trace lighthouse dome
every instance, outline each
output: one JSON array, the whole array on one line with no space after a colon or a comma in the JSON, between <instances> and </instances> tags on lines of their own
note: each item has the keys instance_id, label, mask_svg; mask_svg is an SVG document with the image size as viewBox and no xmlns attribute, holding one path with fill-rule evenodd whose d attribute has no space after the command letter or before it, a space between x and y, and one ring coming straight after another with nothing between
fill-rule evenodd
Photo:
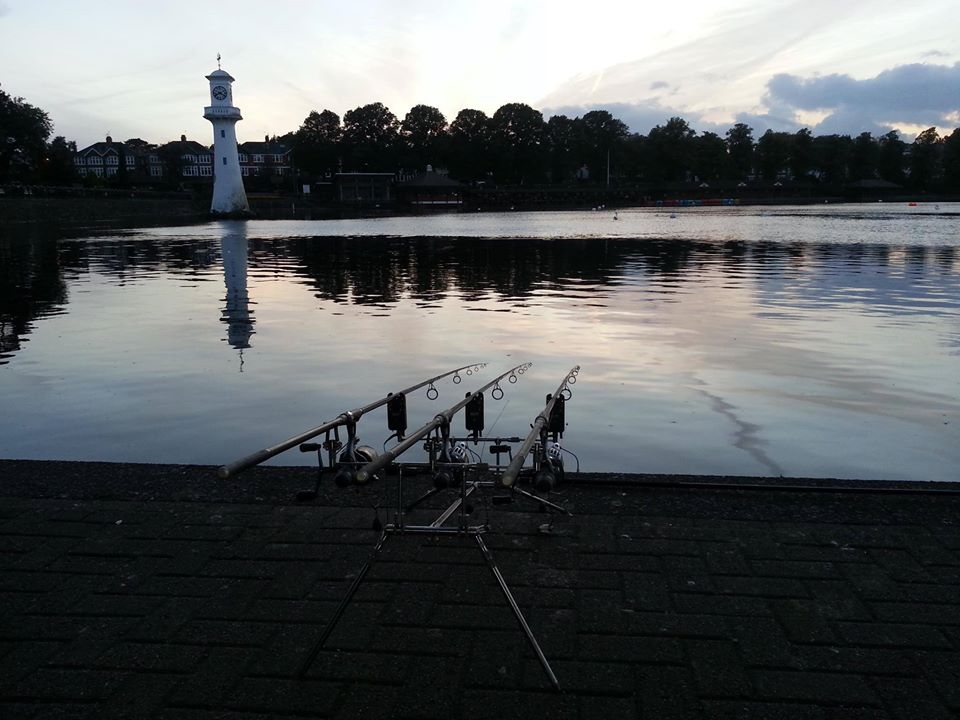
<instances>
[{"instance_id":1,"label":"lighthouse dome","mask_svg":"<svg viewBox=\"0 0 960 720\"><path fill-rule=\"evenodd\" d=\"M211 73L205 78L211 81L218 80L224 80L232 82L235 80L230 74L225 71L221 69L217 69Z\"/></svg>"}]
</instances>

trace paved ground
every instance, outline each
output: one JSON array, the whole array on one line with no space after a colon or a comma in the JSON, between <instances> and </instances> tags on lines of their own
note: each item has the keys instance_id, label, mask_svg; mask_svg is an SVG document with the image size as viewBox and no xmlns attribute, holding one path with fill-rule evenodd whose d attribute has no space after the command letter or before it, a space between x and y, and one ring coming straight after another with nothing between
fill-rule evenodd
<instances>
[{"instance_id":1,"label":"paved ground","mask_svg":"<svg viewBox=\"0 0 960 720\"><path fill-rule=\"evenodd\" d=\"M490 508L487 541L560 680L564 693L552 691L475 544L465 538L391 537L327 644L300 680L296 672L376 541L371 507L384 491L326 491L312 504L293 503L292 493L312 480L305 469L256 469L234 481L216 481L210 468L0 461L0 718L224 718L228 717L465 718L950 718L960 713L960 494L886 493L861 485L841 491L657 486L637 477L584 478L553 497L576 515L554 521L525 502ZM486 516L481 501L473 518Z\"/></svg>"}]
</instances>

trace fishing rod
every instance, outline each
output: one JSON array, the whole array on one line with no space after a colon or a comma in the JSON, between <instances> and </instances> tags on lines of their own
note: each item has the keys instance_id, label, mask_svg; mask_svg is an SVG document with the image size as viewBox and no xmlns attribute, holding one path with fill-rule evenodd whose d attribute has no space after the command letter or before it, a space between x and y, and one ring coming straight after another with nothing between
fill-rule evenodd
<instances>
[{"instance_id":1,"label":"fishing rod","mask_svg":"<svg viewBox=\"0 0 960 720\"><path fill-rule=\"evenodd\" d=\"M539 447L534 462L536 472L535 485L541 490L551 490L556 482L558 473L562 473L562 461L556 443L564 428L564 402L573 395L568 386L574 384L581 366L577 365L569 371L554 393L546 396L547 401L543 411L537 416L528 435L499 480L503 487L512 488L518 477L524 462L534 445L539 439ZM548 433L553 433L553 444L548 441Z\"/></svg>"},{"instance_id":2,"label":"fishing rod","mask_svg":"<svg viewBox=\"0 0 960 720\"><path fill-rule=\"evenodd\" d=\"M273 446L265 448L219 468L218 476L223 479L230 478L243 471L321 434L343 426L348 427L348 450L352 457L360 447L356 446L354 433L349 431L355 426L362 416L384 405L388 405L388 429L395 431L397 439L402 439L406 428L406 395L428 385L427 395L432 401L439 395L433 383L452 375L454 382L458 384L462 379L458 374L464 370L468 375L486 366L486 363L474 363L437 375L398 392L391 393L371 403L357 409L342 413L333 420L299 434Z\"/></svg>"},{"instance_id":3,"label":"fishing rod","mask_svg":"<svg viewBox=\"0 0 960 720\"><path fill-rule=\"evenodd\" d=\"M446 410L436 415L434 419L427 423L404 440L366 464L355 473L353 481L360 485L368 482L374 474L391 464L398 457L435 430L442 429L444 444L449 443L449 423L455 414L472 402L476 402L488 388L494 388L493 395L499 390L502 398L502 391L498 383L505 378L509 378L509 382L516 383L518 375L522 375L533 363L524 363L514 367L498 376L476 391L466 394L465 398ZM443 452L445 456L448 448L444 447Z\"/></svg>"}]
</instances>

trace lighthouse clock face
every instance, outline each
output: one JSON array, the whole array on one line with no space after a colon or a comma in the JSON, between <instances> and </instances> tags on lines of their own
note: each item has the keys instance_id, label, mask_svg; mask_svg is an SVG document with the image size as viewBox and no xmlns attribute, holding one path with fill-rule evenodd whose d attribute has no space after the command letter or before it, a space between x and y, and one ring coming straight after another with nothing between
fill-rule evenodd
<instances>
[{"instance_id":1,"label":"lighthouse clock face","mask_svg":"<svg viewBox=\"0 0 960 720\"><path fill-rule=\"evenodd\" d=\"M225 100L228 96L228 92L226 88L221 85L216 85L212 91L212 95L216 100L221 101Z\"/></svg>"}]
</instances>

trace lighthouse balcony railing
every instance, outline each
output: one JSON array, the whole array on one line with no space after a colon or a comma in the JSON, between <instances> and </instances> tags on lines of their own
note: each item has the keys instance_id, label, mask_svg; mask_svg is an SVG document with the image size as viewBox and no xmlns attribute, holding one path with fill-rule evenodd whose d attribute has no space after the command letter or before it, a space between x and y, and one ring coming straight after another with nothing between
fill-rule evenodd
<instances>
[{"instance_id":1,"label":"lighthouse balcony railing","mask_svg":"<svg viewBox=\"0 0 960 720\"><path fill-rule=\"evenodd\" d=\"M204 117L208 119L221 118L237 119L238 120L242 119L242 118L239 108L233 107L208 106L204 108Z\"/></svg>"}]
</instances>

